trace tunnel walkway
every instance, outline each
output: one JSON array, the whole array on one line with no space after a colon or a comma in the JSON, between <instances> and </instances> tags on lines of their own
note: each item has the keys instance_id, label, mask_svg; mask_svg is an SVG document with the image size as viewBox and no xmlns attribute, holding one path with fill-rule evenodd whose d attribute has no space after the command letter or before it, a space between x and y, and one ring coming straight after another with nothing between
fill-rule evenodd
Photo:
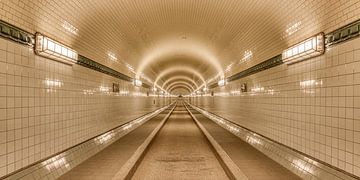
<instances>
[{"instance_id":1,"label":"tunnel walkway","mask_svg":"<svg viewBox=\"0 0 360 180\"><path fill-rule=\"evenodd\" d=\"M164 126L155 138L152 145L149 148L147 153L133 176L133 179L215 179L227 179L227 176L221 166L205 137L191 118L184 106L178 105Z\"/></svg>"},{"instance_id":2,"label":"tunnel walkway","mask_svg":"<svg viewBox=\"0 0 360 180\"><path fill-rule=\"evenodd\" d=\"M152 140L151 144L147 146L143 154L134 167L126 177L130 179L219 179L229 179L225 166L209 142L190 115L190 113L200 122L236 165L244 174L248 178L252 180L269 179L301 179L285 168L269 158L248 144L216 124L192 108L188 106L189 112L181 101L179 101L173 111L169 108L103 150L60 177L60 179L113 179L126 163L135 153L138 148L169 113L170 115L163 126Z\"/></svg>"}]
</instances>

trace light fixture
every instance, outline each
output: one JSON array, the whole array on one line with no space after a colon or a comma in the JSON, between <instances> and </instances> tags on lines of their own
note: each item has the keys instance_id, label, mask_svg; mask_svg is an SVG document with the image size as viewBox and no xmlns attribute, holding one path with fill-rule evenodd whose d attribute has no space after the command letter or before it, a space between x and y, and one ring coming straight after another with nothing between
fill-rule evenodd
<instances>
[{"instance_id":1,"label":"light fixture","mask_svg":"<svg viewBox=\"0 0 360 180\"><path fill-rule=\"evenodd\" d=\"M134 79L134 85L138 87L142 86L142 81L137 79Z\"/></svg>"},{"instance_id":2,"label":"light fixture","mask_svg":"<svg viewBox=\"0 0 360 180\"><path fill-rule=\"evenodd\" d=\"M286 64L290 64L294 63L310 58L320 55L324 53L324 33L320 33L293 46L283 51L282 55L282 59Z\"/></svg>"},{"instance_id":3,"label":"light fixture","mask_svg":"<svg viewBox=\"0 0 360 180\"><path fill-rule=\"evenodd\" d=\"M222 79L218 81L218 86L220 86L220 87L225 85L226 84L226 80L224 79Z\"/></svg>"},{"instance_id":4,"label":"light fixture","mask_svg":"<svg viewBox=\"0 0 360 180\"><path fill-rule=\"evenodd\" d=\"M37 55L49 58L63 63L70 64L76 63L78 59L78 53L74 50L54 40L39 33L36 33L36 37L35 52Z\"/></svg>"},{"instance_id":5,"label":"light fixture","mask_svg":"<svg viewBox=\"0 0 360 180\"><path fill-rule=\"evenodd\" d=\"M209 89L206 87L204 87L203 90L205 92Z\"/></svg>"}]
</instances>

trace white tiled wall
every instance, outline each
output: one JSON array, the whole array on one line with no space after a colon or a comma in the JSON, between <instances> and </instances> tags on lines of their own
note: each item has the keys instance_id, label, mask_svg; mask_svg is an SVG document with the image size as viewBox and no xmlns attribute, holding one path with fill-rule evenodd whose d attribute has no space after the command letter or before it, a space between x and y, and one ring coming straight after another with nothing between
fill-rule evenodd
<instances>
[{"instance_id":1,"label":"white tiled wall","mask_svg":"<svg viewBox=\"0 0 360 180\"><path fill-rule=\"evenodd\" d=\"M17 44L4 39L0 38L0 177L79 143L151 111L168 104L170 100L164 97L146 96L146 89L135 87L129 83L95 71L76 65L71 66L34 55L33 51L30 47ZM120 83L120 93L112 93L112 83Z\"/></svg>"},{"instance_id":2,"label":"white tiled wall","mask_svg":"<svg viewBox=\"0 0 360 180\"><path fill-rule=\"evenodd\" d=\"M192 104L199 106L263 135L353 174L360 177L360 38L329 48L324 55L295 64L278 66L230 83L224 87L213 89L214 93L213 97L209 94L191 99ZM248 92L244 93L239 92L241 83L247 83Z\"/></svg>"}]
</instances>

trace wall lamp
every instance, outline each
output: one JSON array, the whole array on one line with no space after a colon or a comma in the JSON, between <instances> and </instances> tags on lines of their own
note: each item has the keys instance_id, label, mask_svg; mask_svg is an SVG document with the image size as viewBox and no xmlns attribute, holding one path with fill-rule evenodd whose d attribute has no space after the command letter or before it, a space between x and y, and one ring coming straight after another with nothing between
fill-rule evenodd
<instances>
[{"instance_id":1,"label":"wall lamp","mask_svg":"<svg viewBox=\"0 0 360 180\"><path fill-rule=\"evenodd\" d=\"M141 87L142 85L142 81L137 79L134 79L133 84L138 87Z\"/></svg>"},{"instance_id":2,"label":"wall lamp","mask_svg":"<svg viewBox=\"0 0 360 180\"><path fill-rule=\"evenodd\" d=\"M325 49L324 44L325 46L324 37L324 33L320 33L299 43L283 51L282 55L282 59L284 63L288 64L292 64L297 62L323 54Z\"/></svg>"},{"instance_id":3,"label":"wall lamp","mask_svg":"<svg viewBox=\"0 0 360 180\"><path fill-rule=\"evenodd\" d=\"M35 38L35 53L40 56L46 57L60 62L68 64L73 64L77 62L78 58L78 53L74 50L54 40L39 33L36 33Z\"/></svg>"},{"instance_id":4,"label":"wall lamp","mask_svg":"<svg viewBox=\"0 0 360 180\"><path fill-rule=\"evenodd\" d=\"M218 81L218 86L220 86L220 87L225 85L226 84L226 80L224 79L222 79Z\"/></svg>"}]
</instances>

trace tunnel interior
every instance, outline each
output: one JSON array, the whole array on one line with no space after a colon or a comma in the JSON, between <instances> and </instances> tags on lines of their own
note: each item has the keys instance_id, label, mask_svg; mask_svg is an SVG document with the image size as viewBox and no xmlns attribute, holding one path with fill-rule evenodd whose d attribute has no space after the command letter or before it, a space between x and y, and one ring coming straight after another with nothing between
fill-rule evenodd
<instances>
[{"instance_id":1,"label":"tunnel interior","mask_svg":"<svg viewBox=\"0 0 360 180\"><path fill-rule=\"evenodd\" d=\"M111 148L121 150L142 134L151 137L151 130L157 130L151 142L159 145L149 145L145 155L140 155L143 162L132 178L137 179L150 170L157 173L157 169L146 169L145 164L151 164L163 149L157 147L184 145L188 141L180 137L189 135L205 148L218 153L215 157L191 155L210 164L217 159L220 163L205 168L221 167L225 170L218 173L219 177L250 179L259 179L273 175L281 179L360 179L360 10L360 1L315 0L228 1L204 0L131 0L87 1L65 0L2 0L0 4L0 179L47 179L68 178L77 169L89 168L96 172L96 166L81 164L86 160L95 164L102 159L100 155L111 158ZM108 179L122 177L121 173L109 168L113 174ZM243 163L251 161L251 167L260 166L255 173ZM124 169L127 164L119 160L114 166ZM182 162L193 160L189 157L175 159ZM135 149L128 148L127 159ZM208 140L197 139L200 133ZM140 147L140 140L133 143ZM223 157L224 152L230 160Z\"/></svg>"}]
</instances>

